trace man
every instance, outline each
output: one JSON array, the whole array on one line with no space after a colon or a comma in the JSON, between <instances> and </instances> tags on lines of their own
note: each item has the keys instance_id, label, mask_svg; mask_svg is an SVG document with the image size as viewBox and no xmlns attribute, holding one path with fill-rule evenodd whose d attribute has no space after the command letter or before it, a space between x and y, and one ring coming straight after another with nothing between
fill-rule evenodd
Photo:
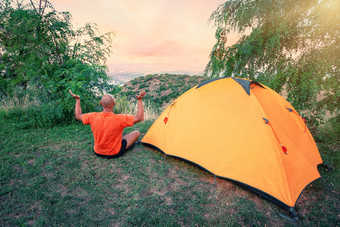
<instances>
[{"instance_id":1,"label":"man","mask_svg":"<svg viewBox=\"0 0 340 227\"><path fill-rule=\"evenodd\" d=\"M136 116L131 115L115 114L113 112L113 108L115 104L113 96L109 94L103 96L100 102L103 108L103 112L97 112L82 114L80 102L80 96L74 94L69 90L70 94L76 99L75 112L75 116L77 120L82 121L84 125L90 124L94 138L94 151L97 156L108 158L116 158L124 155L127 149L133 145L140 135L139 131L136 130L128 134L123 137L122 134L125 127L131 126L139 122L144 120L144 109L142 100L146 93L145 91L140 93L137 97L136 95L138 107Z\"/></svg>"}]
</instances>

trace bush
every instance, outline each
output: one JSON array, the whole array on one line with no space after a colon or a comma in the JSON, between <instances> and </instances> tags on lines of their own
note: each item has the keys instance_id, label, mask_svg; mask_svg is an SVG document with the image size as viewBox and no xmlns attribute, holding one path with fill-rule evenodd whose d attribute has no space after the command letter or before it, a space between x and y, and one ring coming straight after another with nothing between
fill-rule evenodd
<instances>
[{"instance_id":1,"label":"bush","mask_svg":"<svg viewBox=\"0 0 340 227\"><path fill-rule=\"evenodd\" d=\"M115 114L122 114L122 113L126 114L131 112L132 110L131 105L132 107L132 105L131 101L125 96L121 96L119 95L115 97L115 101L116 103L113 110Z\"/></svg>"},{"instance_id":2,"label":"bush","mask_svg":"<svg viewBox=\"0 0 340 227\"><path fill-rule=\"evenodd\" d=\"M145 88L150 86L144 83L142 84L140 84L138 88L139 90Z\"/></svg>"},{"instance_id":3,"label":"bush","mask_svg":"<svg viewBox=\"0 0 340 227\"><path fill-rule=\"evenodd\" d=\"M69 116L68 119L65 119L64 114L60 108L54 108L52 103L49 105L36 106L34 105L24 108L14 107L5 112L4 116L7 120L11 121L15 127L22 128L47 127L53 126L57 124L62 124L71 123L73 114Z\"/></svg>"},{"instance_id":4,"label":"bush","mask_svg":"<svg viewBox=\"0 0 340 227\"><path fill-rule=\"evenodd\" d=\"M112 31L101 36L96 25L89 23L78 29L74 30L70 22L71 14L63 12L57 12L48 0L39 2L31 1L27 4L15 3L11 0L0 1L0 47L1 51L0 68L0 94L1 102L5 99L10 99L12 92L22 93L37 100L36 104L29 106L16 106L23 109L14 108L8 112L9 116L19 121L23 121L30 125L43 126L48 126L71 121L75 102L69 93L70 88L74 94L79 95L83 101L82 108L84 112L96 111L98 107L98 95L114 92L115 88L108 83L110 79L107 75L106 59L110 55ZM36 10L39 3L39 11ZM16 115L18 111L22 115Z\"/></svg>"},{"instance_id":5,"label":"bush","mask_svg":"<svg viewBox=\"0 0 340 227\"><path fill-rule=\"evenodd\" d=\"M340 134L340 115L338 115L319 127L315 136L315 141L317 142L320 153L324 163L330 166L330 171L324 172L323 171L322 175L326 182L331 182L334 184L334 188L340 188L340 170L339 166L340 160L340 140L339 142Z\"/></svg>"}]
</instances>

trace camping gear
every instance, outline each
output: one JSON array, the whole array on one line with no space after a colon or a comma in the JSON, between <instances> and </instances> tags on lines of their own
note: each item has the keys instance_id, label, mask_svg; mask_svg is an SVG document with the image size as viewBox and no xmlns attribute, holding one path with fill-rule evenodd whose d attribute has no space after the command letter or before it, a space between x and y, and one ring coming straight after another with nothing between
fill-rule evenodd
<instances>
[{"instance_id":1,"label":"camping gear","mask_svg":"<svg viewBox=\"0 0 340 227\"><path fill-rule=\"evenodd\" d=\"M216 176L228 179L250 190L295 213L294 208L300 195L308 184L321 177L316 166L322 162L319 152L310 132L307 127L305 121L290 104L280 95L268 87L253 81L232 77L227 78L220 78L204 82L191 89L172 102L154 123L144 137L142 143L152 145L168 155L187 160L200 166Z\"/></svg>"}]
</instances>

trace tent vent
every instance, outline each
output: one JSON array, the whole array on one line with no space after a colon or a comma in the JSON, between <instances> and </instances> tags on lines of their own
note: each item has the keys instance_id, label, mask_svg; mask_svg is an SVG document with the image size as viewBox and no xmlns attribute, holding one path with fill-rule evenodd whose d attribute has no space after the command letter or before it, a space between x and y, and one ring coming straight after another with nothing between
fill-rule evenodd
<instances>
[{"instance_id":1,"label":"tent vent","mask_svg":"<svg viewBox=\"0 0 340 227\"><path fill-rule=\"evenodd\" d=\"M261 84L255 81L253 81L237 78L231 78L233 79L239 84L241 85L248 95L250 95L250 88L251 84L255 84L263 88L264 88Z\"/></svg>"}]
</instances>

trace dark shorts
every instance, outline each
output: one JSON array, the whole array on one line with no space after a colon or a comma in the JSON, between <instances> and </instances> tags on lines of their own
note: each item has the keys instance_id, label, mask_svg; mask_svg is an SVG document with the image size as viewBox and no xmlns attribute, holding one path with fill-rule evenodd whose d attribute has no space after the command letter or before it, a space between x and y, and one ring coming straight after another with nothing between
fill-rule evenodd
<instances>
[{"instance_id":1,"label":"dark shorts","mask_svg":"<svg viewBox=\"0 0 340 227\"><path fill-rule=\"evenodd\" d=\"M126 153L127 149L126 146L127 148L127 141L124 139L122 139L121 145L122 145L120 150L119 153L118 153L114 155L106 155L96 154L98 153L94 152L97 156L104 158L108 158L108 159L121 157L122 156Z\"/></svg>"}]
</instances>

